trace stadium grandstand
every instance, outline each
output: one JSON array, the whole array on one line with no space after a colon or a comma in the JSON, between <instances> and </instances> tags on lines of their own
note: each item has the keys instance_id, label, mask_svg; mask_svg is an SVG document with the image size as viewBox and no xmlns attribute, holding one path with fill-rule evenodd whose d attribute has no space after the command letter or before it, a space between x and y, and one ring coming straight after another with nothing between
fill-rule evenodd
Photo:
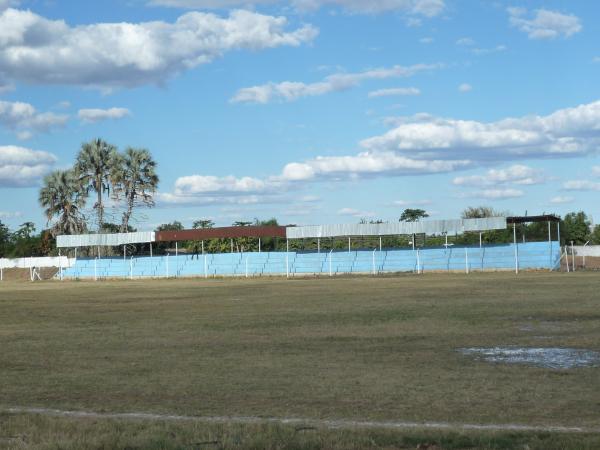
<instances>
[{"instance_id":1,"label":"stadium grandstand","mask_svg":"<svg viewBox=\"0 0 600 450\"><path fill-rule=\"evenodd\" d=\"M57 259L61 265L56 275L58 279L92 279L160 277L224 277L333 275L350 274L377 274L401 272L461 272L511 270L553 270L559 267L562 254L558 238L560 234L559 218L555 216L531 216L527 217L493 217L489 218L387 223L304 226L248 226L169 231L104 234L68 235L57 236L57 247L70 257ZM548 222L548 237L546 241L530 242L517 240L517 225L532 222ZM212 239L228 239L231 243L231 251L227 253L210 253L205 250L205 242ZM482 236L487 233L511 230L513 240L509 243L484 242ZM479 235L478 243L470 245L449 244L448 236L457 236L466 233ZM265 239L277 239L286 244L282 251L263 251L261 242ZM418 245L418 236L442 236L441 246ZM258 243L253 251L244 251L243 247L234 246L234 240L252 238ZM389 246L386 239L393 236L409 236L407 247ZM103 247L122 248L122 256L101 256ZM127 254L131 245L148 247L147 255ZM306 250L294 243L307 240L316 241L316 247ZM179 247L181 241L199 243L194 252ZM334 247L333 241L347 240L347 248ZM156 254L156 248L159 244L168 249L164 254ZM96 256L77 257L78 248L83 253ZM556 234L551 228L555 224Z\"/></svg>"}]
</instances>

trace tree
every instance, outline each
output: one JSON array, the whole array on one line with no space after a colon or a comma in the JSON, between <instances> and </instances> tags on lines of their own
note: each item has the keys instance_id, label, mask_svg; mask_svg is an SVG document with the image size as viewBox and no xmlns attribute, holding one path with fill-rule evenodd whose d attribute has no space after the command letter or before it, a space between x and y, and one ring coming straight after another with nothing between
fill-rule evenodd
<instances>
[{"instance_id":1,"label":"tree","mask_svg":"<svg viewBox=\"0 0 600 450\"><path fill-rule=\"evenodd\" d=\"M596 245L600 245L600 225L596 225L593 230L591 237L591 240L592 244Z\"/></svg>"},{"instance_id":2,"label":"tree","mask_svg":"<svg viewBox=\"0 0 600 450\"><path fill-rule=\"evenodd\" d=\"M468 207L462 212L461 217L464 219L480 218L497 217L505 216L509 215L505 212L500 212L495 210L491 207L485 206L480 206L476 207Z\"/></svg>"},{"instance_id":3,"label":"tree","mask_svg":"<svg viewBox=\"0 0 600 450\"><path fill-rule=\"evenodd\" d=\"M4 224L0 220L0 257L7 257L11 244L11 234L9 228Z\"/></svg>"},{"instance_id":4,"label":"tree","mask_svg":"<svg viewBox=\"0 0 600 450\"><path fill-rule=\"evenodd\" d=\"M411 209L409 208L404 210L400 218L400 221L405 222L417 222L422 218L426 218L430 216L426 211L422 209Z\"/></svg>"},{"instance_id":5,"label":"tree","mask_svg":"<svg viewBox=\"0 0 600 450\"><path fill-rule=\"evenodd\" d=\"M564 242L570 244L572 240L576 244L580 245L590 240L590 230L591 222L583 210L578 212L572 212L567 214L561 222L561 234Z\"/></svg>"},{"instance_id":6,"label":"tree","mask_svg":"<svg viewBox=\"0 0 600 450\"><path fill-rule=\"evenodd\" d=\"M49 224L52 219L57 218L52 230L52 235L63 234L77 234L85 231L85 220L80 210L85 204L85 193L81 191L76 175L71 170L63 171L59 170L51 173L44 178L44 183L39 195L39 203L45 210L44 212Z\"/></svg>"},{"instance_id":7,"label":"tree","mask_svg":"<svg viewBox=\"0 0 600 450\"><path fill-rule=\"evenodd\" d=\"M100 231L104 220L104 206L103 197L104 193L109 193L113 183L112 174L115 165L119 163L116 147L100 139L96 139L83 144L77 156L74 169L82 190L88 195L90 191L96 192L97 198L93 208L96 210L97 216L98 228Z\"/></svg>"},{"instance_id":8,"label":"tree","mask_svg":"<svg viewBox=\"0 0 600 450\"><path fill-rule=\"evenodd\" d=\"M114 183L114 192L116 199L122 196L125 202L125 210L122 215L121 232L127 232L134 208L141 205L152 207L155 205L153 196L158 186L159 178L155 171L156 167L156 163L153 159L149 151L145 149L138 149L129 147L125 151L124 155L116 158L112 167L112 179Z\"/></svg>"},{"instance_id":9,"label":"tree","mask_svg":"<svg viewBox=\"0 0 600 450\"><path fill-rule=\"evenodd\" d=\"M213 220L207 219L202 219L200 220L194 221L192 227L194 229L204 229L213 228L215 224Z\"/></svg>"}]
</instances>

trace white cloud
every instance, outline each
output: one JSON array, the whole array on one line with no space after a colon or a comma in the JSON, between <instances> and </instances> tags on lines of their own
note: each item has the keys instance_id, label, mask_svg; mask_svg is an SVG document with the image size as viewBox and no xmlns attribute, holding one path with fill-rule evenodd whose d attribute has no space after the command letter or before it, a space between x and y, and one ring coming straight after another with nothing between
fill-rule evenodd
<instances>
[{"instance_id":1,"label":"white cloud","mask_svg":"<svg viewBox=\"0 0 600 450\"><path fill-rule=\"evenodd\" d=\"M296 162L290 163L285 166L279 179L286 181L304 181L322 178L344 179L365 176L392 175L414 175L450 172L470 167L471 162L466 160L443 161L439 160L418 160L405 157L392 152L371 153L365 152L350 156L335 156L319 157L300 163Z\"/></svg>"},{"instance_id":2,"label":"white cloud","mask_svg":"<svg viewBox=\"0 0 600 450\"><path fill-rule=\"evenodd\" d=\"M0 146L0 187L24 187L35 186L41 181L42 177L50 171L57 160L57 159L52 153L37 151L21 147L13 146Z\"/></svg>"},{"instance_id":3,"label":"white cloud","mask_svg":"<svg viewBox=\"0 0 600 450\"><path fill-rule=\"evenodd\" d=\"M325 0L151 0L149 4L192 9L211 9L244 8L263 5L279 4L290 5L299 11L313 11L326 6L338 6L351 13L357 13L375 14L396 11L428 17L436 16L443 12L445 5L444 0Z\"/></svg>"},{"instance_id":4,"label":"white cloud","mask_svg":"<svg viewBox=\"0 0 600 450\"><path fill-rule=\"evenodd\" d=\"M471 46L475 45L475 41L471 38L467 37L462 37L464 38L461 38L456 41L456 45L465 46Z\"/></svg>"},{"instance_id":5,"label":"white cloud","mask_svg":"<svg viewBox=\"0 0 600 450\"><path fill-rule=\"evenodd\" d=\"M600 166L594 166L593 168L592 166L592 171L595 176L600 176Z\"/></svg>"},{"instance_id":6,"label":"white cloud","mask_svg":"<svg viewBox=\"0 0 600 450\"><path fill-rule=\"evenodd\" d=\"M432 204L431 200L424 199L426 200L398 200L393 202L394 207L395 206L406 207L413 206L411 207L420 206L427 206Z\"/></svg>"},{"instance_id":7,"label":"white cloud","mask_svg":"<svg viewBox=\"0 0 600 450\"><path fill-rule=\"evenodd\" d=\"M522 197L524 194L524 192L517 189L508 188L504 189L486 189L459 195L463 198L478 198L490 200L501 200Z\"/></svg>"},{"instance_id":8,"label":"white cloud","mask_svg":"<svg viewBox=\"0 0 600 450\"><path fill-rule=\"evenodd\" d=\"M32 131L41 132L47 132L54 128L64 126L68 120L68 116L51 113L50 112L42 113L38 112L35 107L27 103L0 101L0 124L12 130L16 130L22 137L26 136L31 137Z\"/></svg>"},{"instance_id":9,"label":"white cloud","mask_svg":"<svg viewBox=\"0 0 600 450\"><path fill-rule=\"evenodd\" d=\"M422 38L418 41L422 44L430 44L434 42L434 38L432 37L425 37L423 38Z\"/></svg>"},{"instance_id":10,"label":"white cloud","mask_svg":"<svg viewBox=\"0 0 600 450\"><path fill-rule=\"evenodd\" d=\"M292 31L286 31L288 24L286 17L275 17L242 10L233 11L225 18L210 13L192 12L182 15L173 23L158 21L138 23L101 23L71 27L63 21L47 19L30 11L17 10L9 8L0 14L0 79L13 80L35 84L60 84L87 86L110 89L162 83L174 75L211 61L229 51L244 49L255 50L285 46L297 46L313 40L317 34L317 29L307 24Z\"/></svg>"},{"instance_id":11,"label":"white cloud","mask_svg":"<svg viewBox=\"0 0 600 450\"><path fill-rule=\"evenodd\" d=\"M363 140L360 145L366 150L372 152L398 152L414 158L451 160L464 159L481 162L495 160L513 160L521 158L562 157L580 155L596 152L600 147L600 101L560 110L546 116L528 116L520 118L508 118L495 122L488 123L466 120L438 118L425 114L420 114L410 117L396 118L394 128L382 135Z\"/></svg>"},{"instance_id":12,"label":"white cloud","mask_svg":"<svg viewBox=\"0 0 600 450\"><path fill-rule=\"evenodd\" d=\"M439 64L417 64L405 67L398 65L388 68L380 68L354 73L339 73L328 76L321 81L313 83L294 82L288 81L277 83L270 82L266 84L240 89L231 100L232 103L259 103L264 104L274 101L282 101L291 102L303 97L318 96L333 92L347 90L357 86L366 80L385 79L403 77L409 77L423 71L433 70L443 67Z\"/></svg>"},{"instance_id":13,"label":"white cloud","mask_svg":"<svg viewBox=\"0 0 600 450\"><path fill-rule=\"evenodd\" d=\"M5 10L10 7L17 6L19 5L20 1L21 0L0 0L0 12L4 11Z\"/></svg>"},{"instance_id":14,"label":"white cloud","mask_svg":"<svg viewBox=\"0 0 600 450\"><path fill-rule=\"evenodd\" d=\"M553 197L550 201L551 204L564 204L571 203L575 200L574 199L573 197L565 196L555 196L557 197Z\"/></svg>"},{"instance_id":15,"label":"white cloud","mask_svg":"<svg viewBox=\"0 0 600 450\"><path fill-rule=\"evenodd\" d=\"M600 182L595 182L587 180L571 180L563 183L563 189L570 191L600 191Z\"/></svg>"},{"instance_id":16,"label":"white cloud","mask_svg":"<svg viewBox=\"0 0 600 450\"><path fill-rule=\"evenodd\" d=\"M594 57L592 60L592 62L596 63L600 63L600 57L596 56L598 57Z\"/></svg>"},{"instance_id":17,"label":"white cloud","mask_svg":"<svg viewBox=\"0 0 600 450\"><path fill-rule=\"evenodd\" d=\"M469 92L473 89L471 85L467 83L462 83L462 84L458 86L458 88L459 92L464 93Z\"/></svg>"},{"instance_id":18,"label":"white cloud","mask_svg":"<svg viewBox=\"0 0 600 450\"><path fill-rule=\"evenodd\" d=\"M407 88L395 88L381 89L369 92L368 97L373 98L389 96L413 96L420 95L421 91L417 88L413 87Z\"/></svg>"},{"instance_id":19,"label":"white cloud","mask_svg":"<svg viewBox=\"0 0 600 450\"><path fill-rule=\"evenodd\" d=\"M108 109L79 109L78 114L79 119L86 123L95 123L106 120L115 120L123 118L131 115L131 113L128 109L124 108L112 108Z\"/></svg>"},{"instance_id":20,"label":"white cloud","mask_svg":"<svg viewBox=\"0 0 600 450\"><path fill-rule=\"evenodd\" d=\"M546 179L541 170L532 168L524 165L514 165L504 169L491 169L485 175L463 176L454 178L453 184L463 186L477 186L482 187L510 183L520 185L532 185L544 183Z\"/></svg>"},{"instance_id":21,"label":"white cloud","mask_svg":"<svg viewBox=\"0 0 600 450\"><path fill-rule=\"evenodd\" d=\"M543 9L535 10L532 15L528 18L527 10L523 8L514 8L508 8L509 20L511 25L528 34L529 39L553 39L559 37L569 37L581 31L582 29L581 21L577 16L564 14L554 11Z\"/></svg>"},{"instance_id":22,"label":"white cloud","mask_svg":"<svg viewBox=\"0 0 600 450\"><path fill-rule=\"evenodd\" d=\"M495 53L503 52L507 50L507 48L505 45L501 44L491 48L472 48L471 51L474 54L480 56Z\"/></svg>"},{"instance_id":23,"label":"white cloud","mask_svg":"<svg viewBox=\"0 0 600 450\"><path fill-rule=\"evenodd\" d=\"M257 178L247 177L237 178L233 176L227 176L223 177L211 176L194 175L177 178L175 185L175 194L180 196L199 195L218 195L223 193L230 194L253 194L269 192L274 192L276 188L275 184Z\"/></svg>"},{"instance_id":24,"label":"white cloud","mask_svg":"<svg viewBox=\"0 0 600 450\"><path fill-rule=\"evenodd\" d=\"M8 219L19 218L23 216L22 212L16 211L17 212L5 211L0 211L0 219Z\"/></svg>"},{"instance_id":25,"label":"white cloud","mask_svg":"<svg viewBox=\"0 0 600 450\"><path fill-rule=\"evenodd\" d=\"M350 216L360 218L365 218L374 217L376 213L368 211L363 211L352 208L343 208L339 210L338 210L337 214L339 215L346 216Z\"/></svg>"}]
</instances>

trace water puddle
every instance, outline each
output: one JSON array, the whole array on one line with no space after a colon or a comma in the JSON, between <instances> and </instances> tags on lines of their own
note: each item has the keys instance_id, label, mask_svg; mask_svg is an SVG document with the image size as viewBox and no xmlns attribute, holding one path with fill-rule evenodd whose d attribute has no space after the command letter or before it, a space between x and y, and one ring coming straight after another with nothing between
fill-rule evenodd
<instances>
[{"instance_id":1,"label":"water puddle","mask_svg":"<svg viewBox=\"0 0 600 450\"><path fill-rule=\"evenodd\" d=\"M459 350L462 354L484 360L490 362L494 362L512 364L522 364L545 368L556 369L567 369L585 367L593 367L600 366L600 353L594 351L569 348L530 348L508 347L495 347L491 348L464 348Z\"/></svg>"}]
</instances>

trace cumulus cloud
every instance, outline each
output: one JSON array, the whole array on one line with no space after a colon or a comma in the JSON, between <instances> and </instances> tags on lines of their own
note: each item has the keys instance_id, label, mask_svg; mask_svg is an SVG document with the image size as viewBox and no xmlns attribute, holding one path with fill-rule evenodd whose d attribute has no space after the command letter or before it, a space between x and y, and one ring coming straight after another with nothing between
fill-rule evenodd
<instances>
[{"instance_id":1,"label":"cumulus cloud","mask_svg":"<svg viewBox=\"0 0 600 450\"><path fill-rule=\"evenodd\" d=\"M532 185L544 183L546 178L541 170L532 168L524 165L514 165L504 169L491 169L484 175L463 176L454 178L453 184L461 186L479 186L477 187L493 186L510 183L520 185Z\"/></svg>"},{"instance_id":2,"label":"cumulus cloud","mask_svg":"<svg viewBox=\"0 0 600 450\"><path fill-rule=\"evenodd\" d=\"M543 9L536 10L531 14L524 8L512 7L508 9L510 24L523 32L527 33L530 39L554 39L558 37L569 37L581 31L582 27L580 19L574 15L564 14L554 11Z\"/></svg>"},{"instance_id":3,"label":"cumulus cloud","mask_svg":"<svg viewBox=\"0 0 600 450\"><path fill-rule=\"evenodd\" d=\"M506 46L502 44L494 47L488 48L479 48L481 47L472 48L471 51L474 54L480 56L495 53L503 52L507 50L507 46Z\"/></svg>"},{"instance_id":4,"label":"cumulus cloud","mask_svg":"<svg viewBox=\"0 0 600 450\"><path fill-rule=\"evenodd\" d=\"M54 128L64 126L68 120L68 116L49 112L43 113L38 112L31 104L20 102L16 102L0 101L0 123L7 128L16 131L18 136L22 138L32 137L33 131L40 132L47 132Z\"/></svg>"},{"instance_id":5,"label":"cumulus cloud","mask_svg":"<svg viewBox=\"0 0 600 450\"><path fill-rule=\"evenodd\" d=\"M395 206L406 207L424 206L432 205L432 201L427 199L423 199L425 200L398 200L393 202L394 207Z\"/></svg>"},{"instance_id":6,"label":"cumulus cloud","mask_svg":"<svg viewBox=\"0 0 600 450\"><path fill-rule=\"evenodd\" d=\"M391 96L416 96L421 94L421 92L418 88L412 87L407 88L395 88L381 89L369 92L368 97L373 98Z\"/></svg>"},{"instance_id":7,"label":"cumulus cloud","mask_svg":"<svg viewBox=\"0 0 600 450\"><path fill-rule=\"evenodd\" d=\"M328 76L321 81L313 83L308 83L287 81L278 83L271 82L266 84L240 89L230 101L234 103L257 103L264 104L276 101L291 102L303 97L324 95L328 93L347 90L358 86L363 82L369 80L385 79L403 77L409 77L421 72L440 68L442 64L417 64L410 66L402 66L398 65L388 68L380 68L354 73L339 73Z\"/></svg>"},{"instance_id":8,"label":"cumulus cloud","mask_svg":"<svg viewBox=\"0 0 600 450\"><path fill-rule=\"evenodd\" d=\"M511 188L504 189L485 189L459 195L463 198L478 198L490 200L501 200L521 197L524 196L524 192L520 190Z\"/></svg>"},{"instance_id":9,"label":"cumulus cloud","mask_svg":"<svg viewBox=\"0 0 600 450\"><path fill-rule=\"evenodd\" d=\"M285 17L275 17L242 10L232 11L227 18L208 13L192 12L182 15L173 23L158 21L138 23L102 23L72 27L63 21L47 19L32 12L9 8L0 14L0 79L13 80L35 84L56 84L77 85L110 89L162 83L174 75L209 62L229 51L243 49L255 50L285 46L298 46L314 39L318 30L309 24L287 32L288 22Z\"/></svg>"},{"instance_id":10,"label":"cumulus cloud","mask_svg":"<svg viewBox=\"0 0 600 450\"><path fill-rule=\"evenodd\" d=\"M594 166L592 169L593 174L596 176L600 176L600 166Z\"/></svg>"},{"instance_id":11,"label":"cumulus cloud","mask_svg":"<svg viewBox=\"0 0 600 450\"><path fill-rule=\"evenodd\" d=\"M465 37L458 39L456 42L457 45L464 46L471 46L475 45L475 41L472 38L468 37Z\"/></svg>"},{"instance_id":12,"label":"cumulus cloud","mask_svg":"<svg viewBox=\"0 0 600 450\"><path fill-rule=\"evenodd\" d=\"M37 185L41 181L42 177L50 171L57 160L56 156L48 152L38 151L16 146L0 146L0 187L28 187Z\"/></svg>"},{"instance_id":13,"label":"cumulus cloud","mask_svg":"<svg viewBox=\"0 0 600 450\"><path fill-rule=\"evenodd\" d=\"M365 218L374 217L375 213L374 212L358 210L353 208L343 208L339 210L338 210L337 214L339 215L346 216L350 216L360 218Z\"/></svg>"},{"instance_id":14,"label":"cumulus cloud","mask_svg":"<svg viewBox=\"0 0 600 450\"><path fill-rule=\"evenodd\" d=\"M550 201L551 204L563 204L572 203L574 200L574 198L569 196L555 196L557 197L553 197Z\"/></svg>"},{"instance_id":15,"label":"cumulus cloud","mask_svg":"<svg viewBox=\"0 0 600 450\"><path fill-rule=\"evenodd\" d=\"M119 119L124 118L131 115L131 113L128 109L124 108L118 108L114 107L109 109L79 109L78 114L79 119L86 123L95 123L106 120L115 120Z\"/></svg>"},{"instance_id":16,"label":"cumulus cloud","mask_svg":"<svg viewBox=\"0 0 600 450\"><path fill-rule=\"evenodd\" d=\"M372 152L397 152L423 159L468 159L472 161L515 160L521 158L568 157L596 152L600 147L600 101L569 108L561 109L547 116L528 116L520 118L507 118L499 121L486 123L477 121L439 118L426 114L397 118L393 124L394 128L382 135L369 138L360 143L365 150Z\"/></svg>"},{"instance_id":17,"label":"cumulus cloud","mask_svg":"<svg viewBox=\"0 0 600 450\"><path fill-rule=\"evenodd\" d=\"M563 189L570 191L600 191L600 182L595 182L587 180L573 180L563 183Z\"/></svg>"},{"instance_id":18,"label":"cumulus cloud","mask_svg":"<svg viewBox=\"0 0 600 450\"><path fill-rule=\"evenodd\" d=\"M263 5L271 5L275 4L290 5L298 11L313 11L326 6L334 6L339 7L350 13L377 14L387 12L396 11L428 17L433 17L442 13L445 7L444 0L318 0L151 0L149 4L163 6L193 9L209 9L244 8Z\"/></svg>"},{"instance_id":19,"label":"cumulus cloud","mask_svg":"<svg viewBox=\"0 0 600 450\"><path fill-rule=\"evenodd\" d=\"M0 219L8 219L19 218L23 216L22 212L18 211L0 211Z\"/></svg>"},{"instance_id":20,"label":"cumulus cloud","mask_svg":"<svg viewBox=\"0 0 600 450\"><path fill-rule=\"evenodd\" d=\"M464 93L469 92L473 89L471 85L467 83L463 83L458 86L458 88L459 92Z\"/></svg>"}]
</instances>

